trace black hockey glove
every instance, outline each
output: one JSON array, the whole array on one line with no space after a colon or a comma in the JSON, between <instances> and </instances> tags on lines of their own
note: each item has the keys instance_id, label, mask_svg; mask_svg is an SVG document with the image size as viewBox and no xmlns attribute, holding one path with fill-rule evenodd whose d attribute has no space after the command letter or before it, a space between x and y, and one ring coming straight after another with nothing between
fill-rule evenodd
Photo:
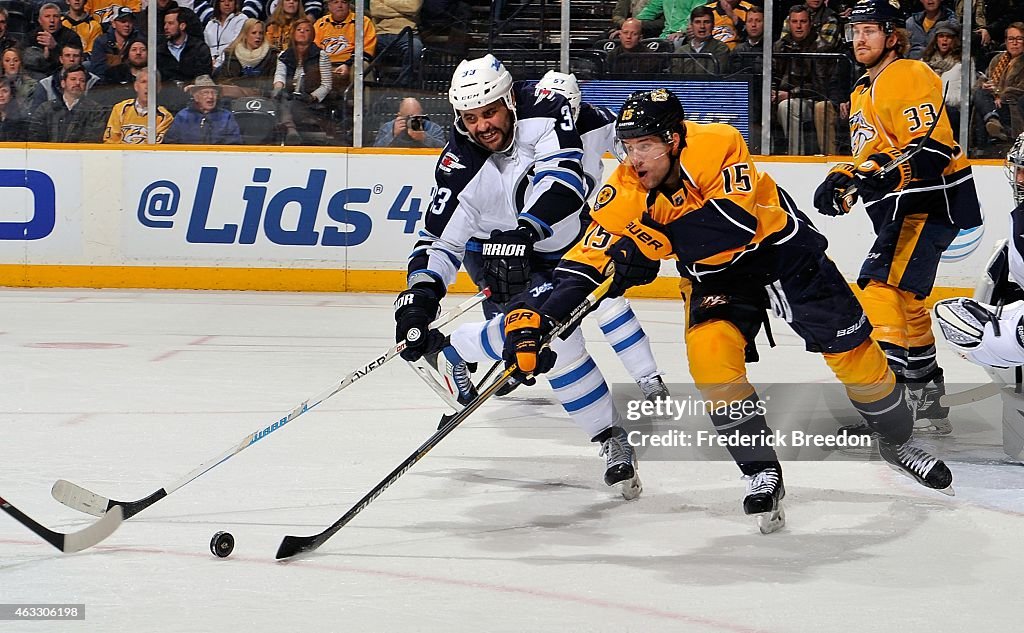
<instances>
[{"instance_id":1,"label":"black hockey glove","mask_svg":"<svg viewBox=\"0 0 1024 633\"><path fill-rule=\"evenodd\" d=\"M513 373L513 377L524 384L531 385L535 383L535 379L529 376L547 372L552 368L556 359L556 354L548 347L541 346L543 340L554 327L554 322L548 317L535 310L528 308L519 308L511 311L506 315L504 323L505 339L503 358L507 368L515 364L519 370Z\"/></svg>"},{"instance_id":2,"label":"black hockey glove","mask_svg":"<svg viewBox=\"0 0 1024 633\"><path fill-rule=\"evenodd\" d=\"M857 200L857 193L847 194L847 190L854 182L856 175L854 165L850 163L841 163L834 166L825 179L816 189L813 200L815 207L819 213L833 217L848 214Z\"/></svg>"},{"instance_id":3,"label":"black hockey glove","mask_svg":"<svg viewBox=\"0 0 1024 633\"><path fill-rule=\"evenodd\" d=\"M530 262L533 252L533 245L537 238L529 227L521 226L513 230L492 232L490 239L482 244L482 258L484 279L491 292L491 300L501 304L506 303L513 297L527 289L531 275Z\"/></svg>"},{"instance_id":4,"label":"black hockey glove","mask_svg":"<svg viewBox=\"0 0 1024 633\"><path fill-rule=\"evenodd\" d=\"M903 162L897 167L886 174L882 175L882 169L888 164L899 158L900 154L897 150L889 150L871 155L856 168L857 186L864 199L876 200L891 192L901 190L907 186L913 177L913 171L910 161Z\"/></svg>"},{"instance_id":5,"label":"black hockey glove","mask_svg":"<svg viewBox=\"0 0 1024 633\"><path fill-rule=\"evenodd\" d=\"M608 248L607 253L614 264L613 282L607 294L608 297L618 297L623 295L627 289L652 283L657 277L660 270L660 261L654 260L647 257L634 240L628 237L622 237L614 244Z\"/></svg>"},{"instance_id":6,"label":"black hockey glove","mask_svg":"<svg viewBox=\"0 0 1024 633\"><path fill-rule=\"evenodd\" d=\"M415 287L401 293L395 301L396 342L406 341L406 347L401 353L402 358L408 361L416 361L424 355L440 347L445 336L436 330L431 330L429 325L440 314L440 300L435 291L425 287Z\"/></svg>"}]
</instances>

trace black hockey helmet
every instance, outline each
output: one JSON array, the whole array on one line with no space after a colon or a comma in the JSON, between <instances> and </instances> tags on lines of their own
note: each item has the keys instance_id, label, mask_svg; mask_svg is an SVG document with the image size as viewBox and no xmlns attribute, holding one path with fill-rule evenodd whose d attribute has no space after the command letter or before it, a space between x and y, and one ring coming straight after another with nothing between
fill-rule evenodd
<instances>
[{"instance_id":1,"label":"black hockey helmet","mask_svg":"<svg viewBox=\"0 0 1024 633\"><path fill-rule=\"evenodd\" d=\"M615 127L617 139L629 139L652 135L660 136L665 142L670 143L672 133L677 132L682 137L686 133L683 126L684 110L678 98L668 89L661 88L655 90L634 92L625 101L618 116Z\"/></svg>"},{"instance_id":2,"label":"black hockey helmet","mask_svg":"<svg viewBox=\"0 0 1024 633\"><path fill-rule=\"evenodd\" d=\"M905 19L901 13L899 0L858 0L851 12L848 22L849 24L864 23L875 23L880 24L886 34L890 34L897 28L905 28Z\"/></svg>"}]
</instances>

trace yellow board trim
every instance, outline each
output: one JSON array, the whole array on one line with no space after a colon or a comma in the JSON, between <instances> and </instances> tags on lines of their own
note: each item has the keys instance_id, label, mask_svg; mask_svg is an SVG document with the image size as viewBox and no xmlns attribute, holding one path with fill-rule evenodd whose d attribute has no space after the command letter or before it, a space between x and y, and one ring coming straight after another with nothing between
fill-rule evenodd
<instances>
[{"instance_id":1,"label":"yellow board trim","mask_svg":"<svg viewBox=\"0 0 1024 633\"><path fill-rule=\"evenodd\" d=\"M199 267L33 265L0 264L0 286L11 287L146 289L231 290L306 292L398 292L406 288L406 272L394 270L363 270ZM680 300L679 278L661 277L652 284L631 290L626 295L633 298L673 299ZM939 299L972 295L972 289L954 287L944 288L936 287L927 301L929 306ZM472 293L477 290L466 273L460 272L453 293Z\"/></svg>"}]
</instances>

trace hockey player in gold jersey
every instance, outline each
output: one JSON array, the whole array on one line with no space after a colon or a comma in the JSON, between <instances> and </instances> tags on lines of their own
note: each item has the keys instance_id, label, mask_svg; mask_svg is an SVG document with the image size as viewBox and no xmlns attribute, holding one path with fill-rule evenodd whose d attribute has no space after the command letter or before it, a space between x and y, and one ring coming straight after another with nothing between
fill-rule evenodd
<instances>
[{"instance_id":1,"label":"hockey player in gold jersey","mask_svg":"<svg viewBox=\"0 0 1024 633\"><path fill-rule=\"evenodd\" d=\"M108 144L146 144L148 137L148 69L144 66L135 77L134 87L136 94L135 98L122 101L113 106L102 141ZM156 143L162 143L165 135L173 121L173 116L164 106L158 106L156 116ZM157 75L159 85L159 72Z\"/></svg>"},{"instance_id":2,"label":"hockey player in gold jersey","mask_svg":"<svg viewBox=\"0 0 1024 633\"><path fill-rule=\"evenodd\" d=\"M770 175L757 169L739 132L728 125L684 122L681 103L668 89L633 93L623 106L615 128L625 159L598 194L589 230L557 267L553 289L540 303L509 310L506 322L505 358L527 372L548 366L550 351L540 349L541 337L603 279L609 261L614 262L612 295L655 280L662 259L674 260L682 277L687 308L686 349L691 374L704 399L731 404L727 410L750 412L742 417L711 413L712 422L719 434L730 437L730 452L749 481L744 512L759 515L764 532L781 526L782 471L773 449L757 439L772 434L758 407L741 406L760 400L746 376L745 363L758 359L753 339L766 319L766 308L770 304L804 340L809 351L819 352L845 386L852 403L879 435L880 454L893 466L928 487L949 491L953 477L944 463L925 452L905 445L912 432L912 413L880 347L870 338L871 326L838 269L824 253L827 242Z\"/></svg>"},{"instance_id":3,"label":"hockey player in gold jersey","mask_svg":"<svg viewBox=\"0 0 1024 633\"><path fill-rule=\"evenodd\" d=\"M931 292L941 255L960 231L983 223L970 165L955 140L944 109L941 79L923 62L901 58L908 42L900 17L898 0L859 0L851 14L854 54L867 70L852 89L850 115L853 162L837 164L815 192L814 203L820 213L835 216L848 214L858 197L862 199L877 236L858 275L864 309L897 377L909 385L920 432L949 433L948 410L938 402L944 391L943 372L937 364L930 317L924 301ZM917 150L910 159L885 175L881 168L904 154ZM847 427L844 432L867 432L866 426ZM930 138L924 138L935 123Z\"/></svg>"}]
</instances>

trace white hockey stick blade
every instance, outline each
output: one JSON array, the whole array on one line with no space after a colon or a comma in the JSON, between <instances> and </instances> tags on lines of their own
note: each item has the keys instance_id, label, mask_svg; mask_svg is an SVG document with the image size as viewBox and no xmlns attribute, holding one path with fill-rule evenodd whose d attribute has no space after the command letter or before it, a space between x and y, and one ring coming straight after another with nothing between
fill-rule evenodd
<instances>
[{"instance_id":1,"label":"white hockey stick blade","mask_svg":"<svg viewBox=\"0 0 1024 633\"><path fill-rule=\"evenodd\" d=\"M104 540L119 528L124 519L120 505L105 512L100 520L80 531L65 535L63 551L67 553L81 551L97 544Z\"/></svg>"},{"instance_id":2,"label":"white hockey stick blade","mask_svg":"<svg viewBox=\"0 0 1024 633\"><path fill-rule=\"evenodd\" d=\"M947 393L940 398L940 405L944 407L951 407L969 404L983 400L999 394L1001 386L994 382L992 382L955 393Z\"/></svg>"},{"instance_id":3,"label":"white hockey stick blade","mask_svg":"<svg viewBox=\"0 0 1024 633\"><path fill-rule=\"evenodd\" d=\"M449 408L456 412L460 411L464 406L458 403L456 394L451 391L444 377L425 359L422 358L417 361L409 361L408 364L413 368L416 373L441 399Z\"/></svg>"},{"instance_id":4,"label":"white hockey stick blade","mask_svg":"<svg viewBox=\"0 0 1024 633\"><path fill-rule=\"evenodd\" d=\"M67 507L98 517L104 516L107 511L108 505L110 500L83 488L71 482L61 479L53 485L51 492L53 498Z\"/></svg>"}]
</instances>

